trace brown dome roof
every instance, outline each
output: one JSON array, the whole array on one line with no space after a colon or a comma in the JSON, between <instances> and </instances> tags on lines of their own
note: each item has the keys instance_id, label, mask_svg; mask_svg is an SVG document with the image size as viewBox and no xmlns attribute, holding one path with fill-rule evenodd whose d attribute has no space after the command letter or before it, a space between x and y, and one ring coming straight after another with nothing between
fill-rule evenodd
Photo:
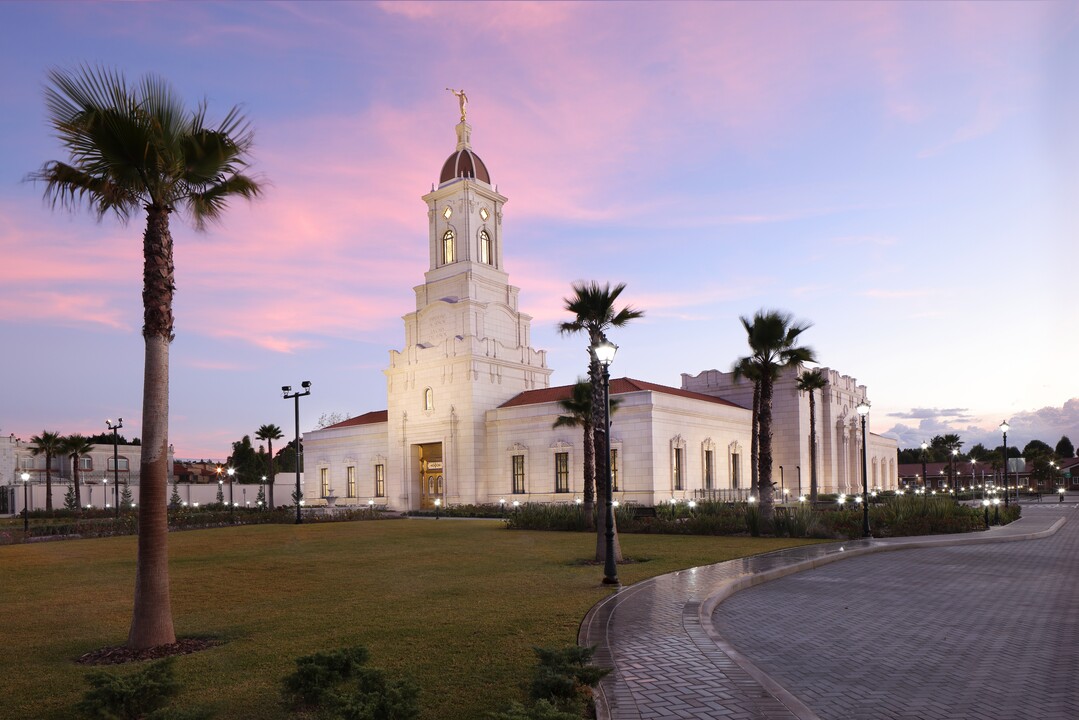
<instances>
[{"instance_id":1,"label":"brown dome roof","mask_svg":"<svg viewBox=\"0 0 1079 720\"><path fill-rule=\"evenodd\" d=\"M445 162L440 175L439 185L461 177L473 178L491 184L489 173L483 161L470 149L465 147L451 154Z\"/></svg>"}]
</instances>

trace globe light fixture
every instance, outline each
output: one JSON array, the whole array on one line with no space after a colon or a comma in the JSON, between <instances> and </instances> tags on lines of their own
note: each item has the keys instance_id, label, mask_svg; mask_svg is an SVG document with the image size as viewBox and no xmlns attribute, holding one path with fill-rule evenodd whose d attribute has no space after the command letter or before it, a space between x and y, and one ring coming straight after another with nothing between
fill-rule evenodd
<instances>
[{"instance_id":1,"label":"globe light fixture","mask_svg":"<svg viewBox=\"0 0 1079 720\"><path fill-rule=\"evenodd\" d=\"M611 417L609 391L610 380L609 368L619 348L604 337L591 348L601 367L601 376L603 395L603 411L602 426L603 438L602 449L603 455L601 460L603 471L603 488L606 514L604 571L603 584L618 585L617 567L614 555L614 520L613 479L610 460L611 453L610 440Z\"/></svg>"}]
</instances>

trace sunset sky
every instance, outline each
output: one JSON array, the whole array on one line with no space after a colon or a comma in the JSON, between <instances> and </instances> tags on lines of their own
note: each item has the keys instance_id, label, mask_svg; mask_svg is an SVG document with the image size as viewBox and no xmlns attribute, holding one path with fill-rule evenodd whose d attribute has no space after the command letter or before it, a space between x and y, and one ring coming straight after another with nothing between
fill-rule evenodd
<instances>
[{"instance_id":1,"label":"sunset sky","mask_svg":"<svg viewBox=\"0 0 1079 720\"><path fill-rule=\"evenodd\" d=\"M46 123L43 90L48 69L91 64L122 70L131 81L151 72L169 79L192 107L205 99L212 120L241 103L256 130L253 171L268 183L262 200L232 205L221 224L201 233L174 217L178 291L172 361L171 437L178 458L225 458L233 441L270 422L293 434L292 405L278 388L311 379L314 393L301 401L301 430L311 430L323 413L357 414L386 407L384 369L427 268L427 214L422 200L454 146L457 103L444 87L467 90L473 146L505 196L505 265L533 322L532 346L547 350L554 385L572 383L586 366L582 338L561 338L555 328L574 279L626 282L625 300L648 314L611 338L622 347L611 373L678 387L681 374L724 369L747 350L738 317L763 308L781 308L814 325L803 337L825 364L869 386L871 428L913 446L941 432L959 432L968 445L999 442L997 424L1009 418L1011 444L1079 436L1079 3L318 3L34 3L0 2L0 433L28 438L42 430L103 432L105 417L123 416L128 437L141 434L141 217L128 224L50 209L25 175L64 153Z\"/></svg>"}]
</instances>

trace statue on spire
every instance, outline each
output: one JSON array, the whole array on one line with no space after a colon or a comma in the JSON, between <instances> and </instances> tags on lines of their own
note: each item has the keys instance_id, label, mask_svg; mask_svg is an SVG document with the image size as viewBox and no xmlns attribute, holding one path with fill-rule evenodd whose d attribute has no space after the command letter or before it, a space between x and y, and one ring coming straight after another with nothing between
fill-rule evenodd
<instances>
[{"instance_id":1,"label":"statue on spire","mask_svg":"<svg viewBox=\"0 0 1079 720\"><path fill-rule=\"evenodd\" d=\"M461 122L465 122L466 118L468 99L464 90L455 90L451 88L445 88L449 91L458 99L460 110L460 118Z\"/></svg>"}]
</instances>

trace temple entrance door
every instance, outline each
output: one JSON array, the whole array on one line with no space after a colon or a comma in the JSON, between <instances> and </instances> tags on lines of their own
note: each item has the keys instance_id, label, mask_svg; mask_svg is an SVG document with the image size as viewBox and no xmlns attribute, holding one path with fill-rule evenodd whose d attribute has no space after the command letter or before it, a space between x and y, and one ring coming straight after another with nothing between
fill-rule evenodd
<instances>
[{"instance_id":1,"label":"temple entrance door","mask_svg":"<svg viewBox=\"0 0 1079 720\"><path fill-rule=\"evenodd\" d=\"M419 445L420 455L420 509L434 509L434 500L444 498L444 467L442 457L442 443L437 443Z\"/></svg>"}]
</instances>

